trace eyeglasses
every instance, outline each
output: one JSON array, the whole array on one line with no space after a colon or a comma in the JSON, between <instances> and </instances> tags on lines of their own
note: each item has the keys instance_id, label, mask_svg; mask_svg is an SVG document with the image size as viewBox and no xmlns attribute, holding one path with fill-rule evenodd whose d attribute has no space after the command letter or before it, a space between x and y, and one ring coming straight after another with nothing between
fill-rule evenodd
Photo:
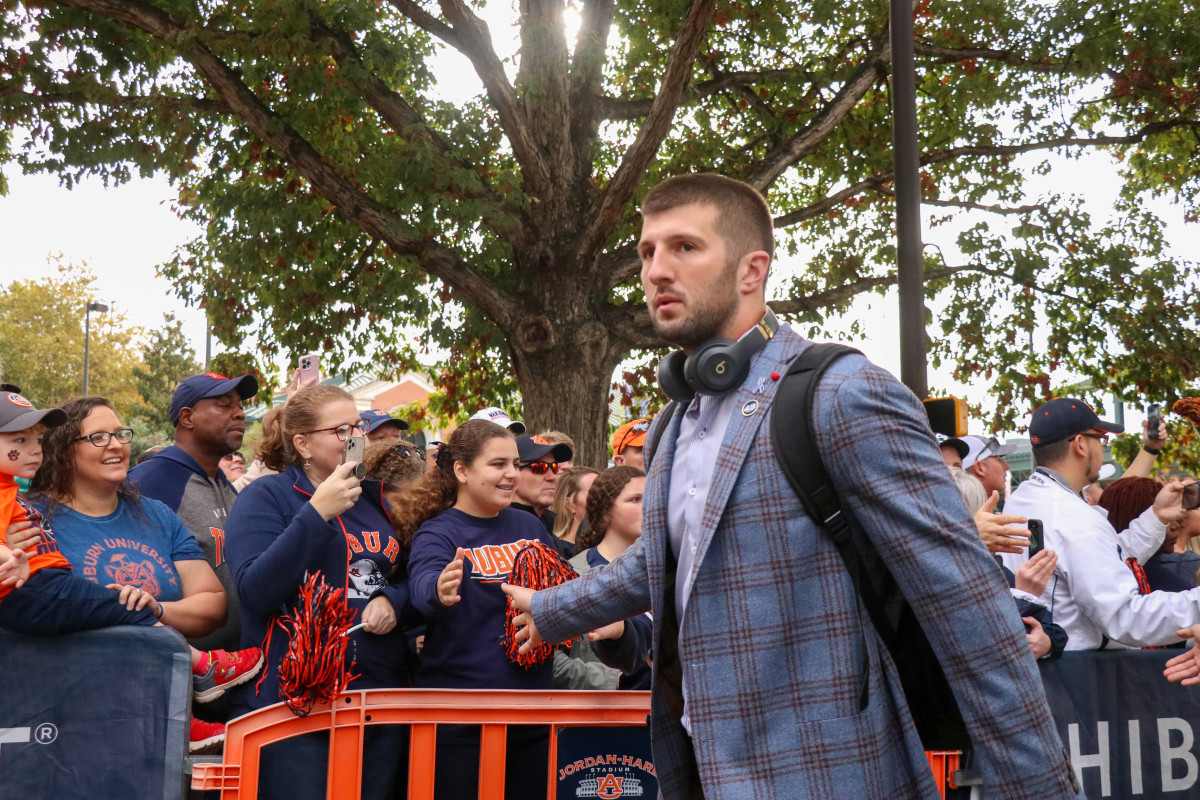
<instances>
[{"instance_id":1,"label":"eyeglasses","mask_svg":"<svg viewBox=\"0 0 1200 800\"><path fill-rule=\"evenodd\" d=\"M539 461L519 465L518 469L530 469L534 474L543 475L548 471L554 474L558 474L560 467L559 463L550 463Z\"/></svg>"},{"instance_id":2,"label":"eyeglasses","mask_svg":"<svg viewBox=\"0 0 1200 800\"><path fill-rule=\"evenodd\" d=\"M86 440L91 442L95 447L103 447L107 446L111 438L116 438L119 443L127 444L132 441L134 434L133 430L129 428L123 428L112 432L102 431L79 437L74 441L78 442Z\"/></svg>"},{"instance_id":3,"label":"eyeglasses","mask_svg":"<svg viewBox=\"0 0 1200 800\"><path fill-rule=\"evenodd\" d=\"M411 447L407 445L395 445L390 448L388 452L398 454L403 459L408 459L415 454L422 459L426 457L425 453L421 448Z\"/></svg>"},{"instance_id":4,"label":"eyeglasses","mask_svg":"<svg viewBox=\"0 0 1200 800\"><path fill-rule=\"evenodd\" d=\"M338 439L344 442L347 436L363 433L363 424L361 421L353 424L344 424L334 427L313 430L305 433L309 434L330 431L334 432Z\"/></svg>"},{"instance_id":5,"label":"eyeglasses","mask_svg":"<svg viewBox=\"0 0 1200 800\"><path fill-rule=\"evenodd\" d=\"M1079 435L1098 440L1102 446L1106 446L1109 441L1109 436L1106 434L1083 433Z\"/></svg>"}]
</instances>

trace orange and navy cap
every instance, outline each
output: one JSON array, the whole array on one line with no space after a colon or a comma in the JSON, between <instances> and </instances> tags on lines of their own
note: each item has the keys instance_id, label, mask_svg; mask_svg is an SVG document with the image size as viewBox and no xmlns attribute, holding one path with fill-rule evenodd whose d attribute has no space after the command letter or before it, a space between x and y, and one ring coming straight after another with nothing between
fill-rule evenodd
<instances>
[{"instance_id":1,"label":"orange and navy cap","mask_svg":"<svg viewBox=\"0 0 1200 800\"><path fill-rule=\"evenodd\" d=\"M651 424L651 420L646 418L632 420L624 424L617 429L611 440L611 445L614 457L621 454L626 447L644 447L646 436Z\"/></svg>"},{"instance_id":2,"label":"orange and navy cap","mask_svg":"<svg viewBox=\"0 0 1200 800\"><path fill-rule=\"evenodd\" d=\"M368 434L386 425L393 424L401 430L408 430L410 426L407 422L401 419L393 417L387 413L379 409L370 409L359 413L359 417L364 423L364 434Z\"/></svg>"},{"instance_id":3,"label":"orange and navy cap","mask_svg":"<svg viewBox=\"0 0 1200 800\"><path fill-rule=\"evenodd\" d=\"M548 455L555 463L572 460L573 454L572 448L566 443L552 443L539 435L523 435L515 438L518 447L519 459L522 463L530 463L545 459Z\"/></svg>"},{"instance_id":4,"label":"orange and navy cap","mask_svg":"<svg viewBox=\"0 0 1200 800\"><path fill-rule=\"evenodd\" d=\"M1074 398L1057 398L1042 405L1034 411L1029 427L1030 441L1033 446L1042 446L1066 439L1082 433L1095 432L1103 434L1116 433L1124 433L1124 426L1101 420L1087 402Z\"/></svg>"},{"instance_id":5,"label":"orange and navy cap","mask_svg":"<svg viewBox=\"0 0 1200 800\"><path fill-rule=\"evenodd\" d=\"M16 392L8 392L0 395L0 432L8 433L26 430L39 423L49 428L61 425L67 421L66 413L62 409L56 408L41 410L35 409L28 400Z\"/></svg>"}]
</instances>

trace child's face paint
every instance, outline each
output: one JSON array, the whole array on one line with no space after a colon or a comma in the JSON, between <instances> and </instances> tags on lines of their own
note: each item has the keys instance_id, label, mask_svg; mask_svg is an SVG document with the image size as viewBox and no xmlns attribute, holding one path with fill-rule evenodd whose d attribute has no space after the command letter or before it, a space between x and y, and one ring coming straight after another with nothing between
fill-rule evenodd
<instances>
[{"instance_id":1,"label":"child's face paint","mask_svg":"<svg viewBox=\"0 0 1200 800\"><path fill-rule=\"evenodd\" d=\"M42 445L45 430L40 425L32 429L15 432L0 433L0 452L7 453L7 459L0 461L0 473L28 479L33 477L43 460Z\"/></svg>"}]
</instances>

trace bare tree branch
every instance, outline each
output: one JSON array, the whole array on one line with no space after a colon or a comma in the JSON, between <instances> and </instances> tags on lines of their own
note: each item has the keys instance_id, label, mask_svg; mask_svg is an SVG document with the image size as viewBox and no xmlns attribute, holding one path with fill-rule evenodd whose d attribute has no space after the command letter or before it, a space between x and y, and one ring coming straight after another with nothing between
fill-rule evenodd
<instances>
[{"instance_id":1,"label":"bare tree branch","mask_svg":"<svg viewBox=\"0 0 1200 800\"><path fill-rule=\"evenodd\" d=\"M682 105L731 89L750 86L769 80L792 80L803 79L807 81L812 79L812 73L806 70L796 69L780 69L774 70L728 72L690 86L686 89L681 100ZM596 97L597 113L602 119L615 120L632 120L646 116L653 106L654 98L621 99L604 96Z\"/></svg>"},{"instance_id":2,"label":"bare tree branch","mask_svg":"<svg viewBox=\"0 0 1200 800\"><path fill-rule=\"evenodd\" d=\"M608 35L612 24L615 0L585 0L576 47L572 60L570 82L570 133L575 159L575 179L572 184L581 192L587 192L590 196L575 198L580 210L590 208L596 194L589 179L593 172L595 155L598 148L598 124L602 116L594 99L599 93L602 84Z\"/></svg>"},{"instance_id":3,"label":"bare tree branch","mask_svg":"<svg viewBox=\"0 0 1200 800\"><path fill-rule=\"evenodd\" d=\"M458 255L431 242L411 239L403 234L404 224L400 217L368 196L344 177L282 118L271 110L246 86L237 73L202 44L187 23L136 0L62 0L64 4L90 11L139 29L173 46L244 123L262 140L280 154L351 222L386 243L396 253L415 257L424 269L454 288L502 327L516 319L519 312L517 301L477 273Z\"/></svg>"},{"instance_id":4,"label":"bare tree branch","mask_svg":"<svg viewBox=\"0 0 1200 800\"><path fill-rule=\"evenodd\" d=\"M1137 144L1154 135L1182 127L1200 131L1200 120L1184 119L1170 119L1147 124L1134 133L1118 136L1081 137L1068 135L1045 140L1014 145L969 145L924 154L919 161L923 165L934 164L964 156L1001 157L1067 146L1097 147L1101 146ZM823 214L847 199L871 190L878 190L894 181L894 173L888 172L865 179L819 201L775 218L774 222L775 228L783 228Z\"/></svg>"},{"instance_id":5,"label":"bare tree branch","mask_svg":"<svg viewBox=\"0 0 1200 800\"><path fill-rule=\"evenodd\" d=\"M488 27L462 0L440 0L444 15L451 23L461 43L458 48L471 62L484 85L490 100L497 113L516 160L520 164L526 193L538 199L549 199L554 189L550 171L532 136L515 91L506 76L503 65L493 48Z\"/></svg>"},{"instance_id":6,"label":"bare tree branch","mask_svg":"<svg viewBox=\"0 0 1200 800\"><path fill-rule=\"evenodd\" d=\"M859 66L830 102L810 121L800 133L770 151L759 163L751 169L745 180L762 192L789 167L817 148L828 137L872 86L886 75L886 66L890 58L890 40L885 36L878 41Z\"/></svg>"},{"instance_id":7,"label":"bare tree branch","mask_svg":"<svg viewBox=\"0 0 1200 800\"><path fill-rule=\"evenodd\" d=\"M678 30L653 107L602 195L600 206L588 228L581 238L578 250L578 263L591 263L602 249L607 238L617 226L632 196L670 128L684 91L689 81L694 62L715 7L715 0L693 0ZM597 275L598 281L607 281L607 276Z\"/></svg>"},{"instance_id":8,"label":"bare tree branch","mask_svg":"<svg viewBox=\"0 0 1200 800\"><path fill-rule=\"evenodd\" d=\"M530 136L556 184L564 180L575 171L572 143L568 77L568 56L562 0L520 0L521 56L519 70L516 81L524 111L524 119ZM547 194L542 201L551 199Z\"/></svg>"},{"instance_id":9,"label":"bare tree branch","mask_svg":"<svg viewBox=\"0 0 1200 800\"><path fill-rule=\"evenodd\" d=\"M914 43L914 55L930 57L940 61L958 61L970 59L978 59L1001 62L1008 65L1022 67L1034 72L1055 73L1065 71L1070 64L1063 62L1034 61L1024 58L1011 51L979 47L966 47L956 48L935 46L926 42L918 41Z\"/></svg>"},{"instance_id":10,"label":"bare tree branch","mask_svg":"<svg viewBox=\"0 0 1200 800\"><path fill-rule=\"evenodd\" d=\"M462 38L453 28L427 12L417 3L412 0L387 0L391 5L420 28L460 51L465 53Z\"/></svg>"},{"instance_id":11,"label":"bare tree branch","mask_svg":"<svg viewBox=\"0 0 1200 800\"><path fill-rule=\"evenodd\" d=\"M609 289L621 285L632 279L640 273L641 265L635 243L630 243L608 251L598 257L598 266L600 273L608 275Z\"/></svg>"},{"instance_id":12,"label":"bare tree branch","mask_svg":"<svg viewBox=\"0 0 1200 800\"><path fill-rule=\"evenodd\" d=\"M969 201L946 200L923 198L920 203L924 206L931 206L983 211L1003 215L1010 215L1027 214L1037 210L1048 211L1048 207L1044 204L1035 203L1016 206L1008 206L997 204L985 204ZM881 185L874 190L878 193L890 197L895 197L894 190Z\"/></svg>"}]
</instances>

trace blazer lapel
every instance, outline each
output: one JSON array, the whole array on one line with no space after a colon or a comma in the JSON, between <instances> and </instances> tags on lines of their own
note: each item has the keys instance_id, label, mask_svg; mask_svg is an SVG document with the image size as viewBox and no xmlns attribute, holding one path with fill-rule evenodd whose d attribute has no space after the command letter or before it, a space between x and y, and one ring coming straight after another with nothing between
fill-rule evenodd
<instances>
[{"instance_id":1,"label":"blazer lapel","mask_svg":"<svg viewBox=\"0 0 1200 800\"><path fill-rule=\"evenodd\" d=\"M772 373L784 374L787 364L809 343L790 333L790 328L782 327L754 361L749 376L733 394L731 417L715 464L713 478L706 500L689 588L692 584L723 514L728 500L745 464L749 448L757 438L761 426L767 417L780 382L771 378Z\"/></svg>"}]
</instances>

